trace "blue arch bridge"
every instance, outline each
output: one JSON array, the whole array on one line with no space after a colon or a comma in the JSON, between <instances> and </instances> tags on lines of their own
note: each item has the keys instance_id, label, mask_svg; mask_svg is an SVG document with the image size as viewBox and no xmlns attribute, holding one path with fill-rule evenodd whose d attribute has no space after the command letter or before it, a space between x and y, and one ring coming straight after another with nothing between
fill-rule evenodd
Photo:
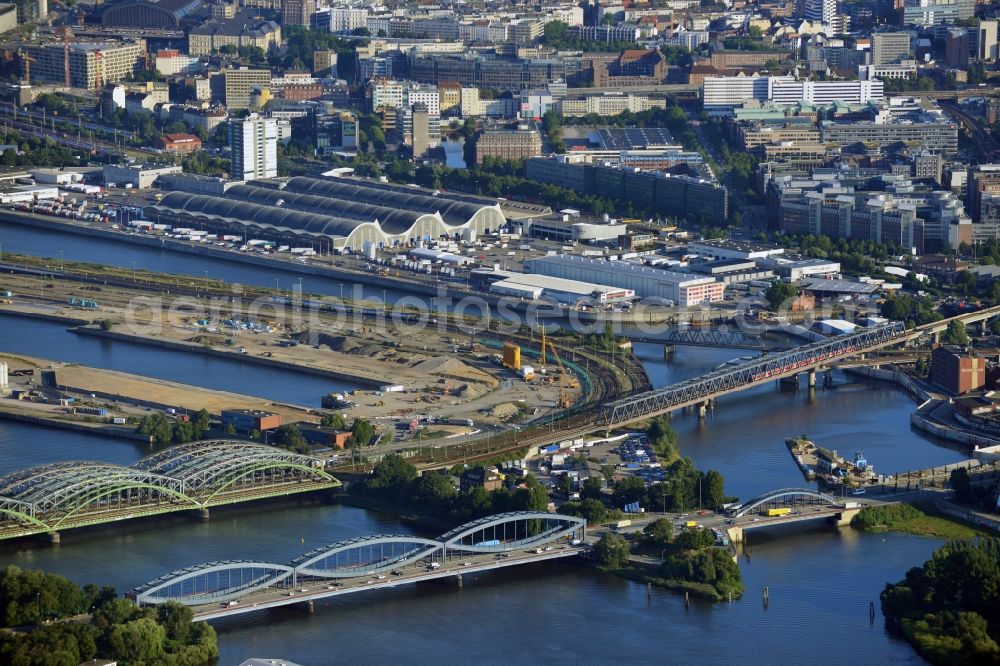
<instances>
[{"instance_id":1,"label":"blue arch bridge","mask_svg":"<svg viewBox=\"0 0 1000 666\"><path fill-rule=\"evenodd\" d=\"M286 564L247 560L232 560L205 563L172 572L134 589L129 595L140 605L154 605L173 600L193 608L196 619L205 620L293 604L304 605L311 610L314 600L374 589L445 578L460 586L463 575L577 555L588 548L586 519L578 517L539 512L511 512L484 517L456 528L434 539L408 535L374 535L337 542L308 552Z\"/></svg>"}]
</instances>

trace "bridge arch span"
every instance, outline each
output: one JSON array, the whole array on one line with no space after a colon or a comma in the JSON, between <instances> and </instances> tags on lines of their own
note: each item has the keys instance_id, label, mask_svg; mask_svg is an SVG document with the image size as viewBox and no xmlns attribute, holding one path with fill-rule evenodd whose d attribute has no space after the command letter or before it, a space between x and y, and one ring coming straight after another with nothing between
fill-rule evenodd
<instances>
[{"instance_id":1,"label":"bridge arch span","mask_svg":"<svg viewBox=\"0 0 1000 666\"><path fill-rule=\"evenodd\" d=\"M732 514L732 518L737 518L762 507L782 507L797 504L836 504L840 500L830 495L813 489L801 488L784 488L767 492L750 499L735 508Z\"/></svg>"},{"instance_id":2,"label":"bridge arch span","mask_svg":"<svg viewBox=\"0 0 1000 666\"><path fill-rule=\"evenodd\" d=\"M250 560L230 560L205 563L171 572L135 589L133 593L138 604L156 604L168 601L175 601L185 605L194 606L217 602L224 603L270 587L286 585L292 582L294 572L291 566Z\"/></svg>"},{"instance_id":3,"label":"bridge arch span","mask_svg":"<svg viewBox=\"0 0 1000 666\"><path fill-rule=\"evenodd\" d=\"M499 514L482 518L460 526L439 537L446 552L489 553L499 553L520 548L528 548L548 544L561 538L579 534L581 539L586 527L586 519L578 517L542 512L523 511Z\"/></svg>"},{"instance_id":4,"label":"bridge arch span","mask_svg":"<svg viewBox=\"0 0 1000 666\"><path fill-rule=\"evenodd\" d=\"M168 476L181 482L187 493L203 504L211 503L224 494L242 485L275 485L304 480L321 481L327 484L339 485L338 481L319 467L315 458L263 445L234 440L209 440L180 445L149 456L133 464L134 468Z\"/></svg>"},{"instance_id":5,"label":"bridge arch span","mask_svg":"<svg viewBox=\"0 0 1000 666\"><path fill-rule=\"evenodd\" d=\"M316 549L299 557L292 561L296 577L337 578L348 578L386 572L394 569L440 553L442 546L440 542L424 538L404 535L375 535L338 542Z\"/></svg>"}]
</instances>

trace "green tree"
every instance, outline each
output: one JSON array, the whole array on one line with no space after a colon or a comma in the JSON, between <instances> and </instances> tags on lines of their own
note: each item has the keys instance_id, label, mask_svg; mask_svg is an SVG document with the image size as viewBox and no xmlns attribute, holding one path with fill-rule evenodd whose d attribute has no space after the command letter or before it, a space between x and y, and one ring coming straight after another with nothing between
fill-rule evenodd
<instances>
[{"instance_id":1,"label":"green tree","mask_svg":"<svg viewBox=\"0 0 1000 666\"><path fill-rule=\"evenodd\" d=\"M960 345L968 345L970 341L968 334L965 327L964 323L958 320L952 320L948 325L946 330L942 336L942 340L945 344Z\"/></svg>"},{"instance_id":2,"label":"green tree","mask_svg":"<svg viewBox=\"0 0 1000 666\"><path fill-rule=\"evenodd\" d=\"M350 447L357 447L366 446L373 443L372 441L376 435L376 429L371 423L364 419L358 418L353 423L351 429L352 434L348 440L347 445Z\"/></svg>"},{"instance_id":3,"label":"green tree","mask_svg":"<svg viewBox=\"0 0 1000 666\"><path fill-rule=\"evenodd\" d=\"M607 567L612 568L621 568L627 565L629 556L629 546L624 537L616 533L610 532L604 535L594 546L594 553L598 562Z\"/></svg>"},{"instance_id":4,"label":"green tree","mask_svg":"<svg viewBox=\"0 0 1000 666\"><path fill-rule=\"evenodd\" d=\"M387 456L374 467L371 477L367 482L368 488L379 489L401 487L409 483L417 477L417 470L413 465L400 456L392 454Z\"/></svg>"},{"instance_id":5,"label":"green tree","mask_svg":"<svg viewBox=\"0 0 1000 666\"><path fill-rule=\"evenodd\" d=\"M193 612L190 607L173 601L169 601L157 606L156 611L157 622L164 628L167 639L185 644L190 637Z\"/></svg>"},{"instance_id":6,"label":"green tree","mask_svg":"<svg viewBox=\"0 0 1000 666\"><path fill-rule=\"evenodd\" d=\"M302 434L297 424L284 424L277 429L274 439L274 444L282 448L298 453L308 453L311 449Z\"/></svg>"},{"instance_id":7,"label":"green tree","mask_svg":"<svg viewBox=\"0 0 1000 666\"><path fill-rule=\"evenodd\" d=\"M603 487L604 483L602 478L597 476L590 476L584 480L580 491L582 499L600 499L603 495Z\"/></svg>"},{"instance_id":8,"label":"green tree","mask_svg":"<svg viewBox=\"0 0 1000 666\"><path fill-rule=\"evenodd\" d=\"M673 526L670 520L666 518L660 518L643 528L643 532L646 538L647 543L655 547L661 548L665 548L669 546L673 539Z\"/></svg>"},{"instance_id":9,"label":"green tree","mask_svg":"<svg viewBox=\"0 0 1000 666\"><path fill-rule=\"evenodd\" d=\"M321 420L321 426L332 428L339 431L342 431L346 429L346 422L343 415L338 413L334 413L332 414L325 414Z\"/></svg>"},{"instance_id":10,"label":"green tree","mask_svg":"<svg viewBox=\"0 0 1000 666\"><path fill-rule=\"evenodd\" d=\"M723 476L718 471L710 470L705 474L702 486L703 505L708 508L715 509L724 503L726 499Z\"/></svg>"},{"instance_id":11,"label":"green tree","mask_svg":"<svg viewBox=\"0 0 1000 666\"><path fill-rule=\"evenodd\" d=\"M114 325L114 322L108 319L102 319L100 323L100 327L102 331L111 331Z\"/></svg>"},{"instance_id":12,"label":"green tree","mask_svg":"<svg viewBox=\"0 0 1000 666\"><path fill-rule=\"evenodd\" d=\"M121 625L117 625L112 628L108 641L114 658L135 664L152 662L161 658L164 654L165 629L150 618L141 618Z\"/></svg>"},{"instance_id":13,"label":"green tree","mask_svg":"<svg viewBox=\"0 0 1000 666\"><path fill-rule=\"evenodd\" d=\"M779 279L772 281L771 285L765 294L767 300L772 311L777 311L781 308L789 306L791 300L795 298L797 291L794 286Z\"/></svg>"},{"instance_id":14,"label":"green tree","mask_svg":"<svg viewBox=\"0 0 1000 666\"><path fill-rule=\"evenodd\" d=\"M635 477L625 477L615 484L613 493L614 505L621 510L625 505L637 502L643 502L647 495L645 482L641 478Z\"/></svg>"}]
</instances>

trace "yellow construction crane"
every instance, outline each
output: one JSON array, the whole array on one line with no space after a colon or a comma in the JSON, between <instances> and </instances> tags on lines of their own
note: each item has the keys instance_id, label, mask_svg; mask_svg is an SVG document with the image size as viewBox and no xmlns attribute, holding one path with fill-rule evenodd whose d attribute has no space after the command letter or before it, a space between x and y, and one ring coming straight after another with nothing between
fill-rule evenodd
<instances>
[{"instance_id":1,"label":"yellow construction crane","mask_svg":"<svg viewBox=\"0 0 1000 666\"><path fill-rule=\"evenodd\" d=\"M551 349L552 355L560 371L559 380L559 406L564 409L569 407L571 404L568 394L569 381L566 375L570 375L573 387L578 387L575 376L566 369L561 360L554 345L550 341L546 340L543 332L541 354L544 364L546 356L546 345Z\"/></svg>"},{"instance_id":2,"label":"yellow construction crane","mask_svg":"<svg viewBox=\"0 0 1000 666\"><path fill-rule=\"evenodd\" d=\"M30 86L30 73L31 63L37 61L27 52L22 49L18 51L20 58L24 64L25 72L25 85Z\"/></svg>"}]
</instances>

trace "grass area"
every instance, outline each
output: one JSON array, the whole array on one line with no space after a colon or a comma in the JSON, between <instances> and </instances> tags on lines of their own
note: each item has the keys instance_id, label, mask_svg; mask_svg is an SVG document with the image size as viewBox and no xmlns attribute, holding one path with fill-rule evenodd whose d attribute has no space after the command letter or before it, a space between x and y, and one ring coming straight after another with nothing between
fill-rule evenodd
<instances>
[{"instance_id":1,"label":"grass area","mask_svg":"<svg viewBox=\"0 0 1000 666\"><path fill-rule=\"evenodd\" d=\"M852 519L851 526L870 532L885 532L890 531L946 539L967 539L982 536L990 536L991 532L939 512L933 505L924 503L919 505L901 504L865 508Z\"/></svg>"},{"instance_id":2,"label":"grass area","mask_svg":"<svg viewBox=\"0 0 1000 666\"><path fill-rule=\"evenodd\" d=\"M634 567L627 567L619 569L604 569L612 573L626 579L641 583L648 583L654 586L664 588L678 593L686 592L695 597L706 599L710 601L717 602L727 600L717 592L713 586L707 584L671 579L666 579L653 575L647 571Z\"/></svg>"}]
</instances>

